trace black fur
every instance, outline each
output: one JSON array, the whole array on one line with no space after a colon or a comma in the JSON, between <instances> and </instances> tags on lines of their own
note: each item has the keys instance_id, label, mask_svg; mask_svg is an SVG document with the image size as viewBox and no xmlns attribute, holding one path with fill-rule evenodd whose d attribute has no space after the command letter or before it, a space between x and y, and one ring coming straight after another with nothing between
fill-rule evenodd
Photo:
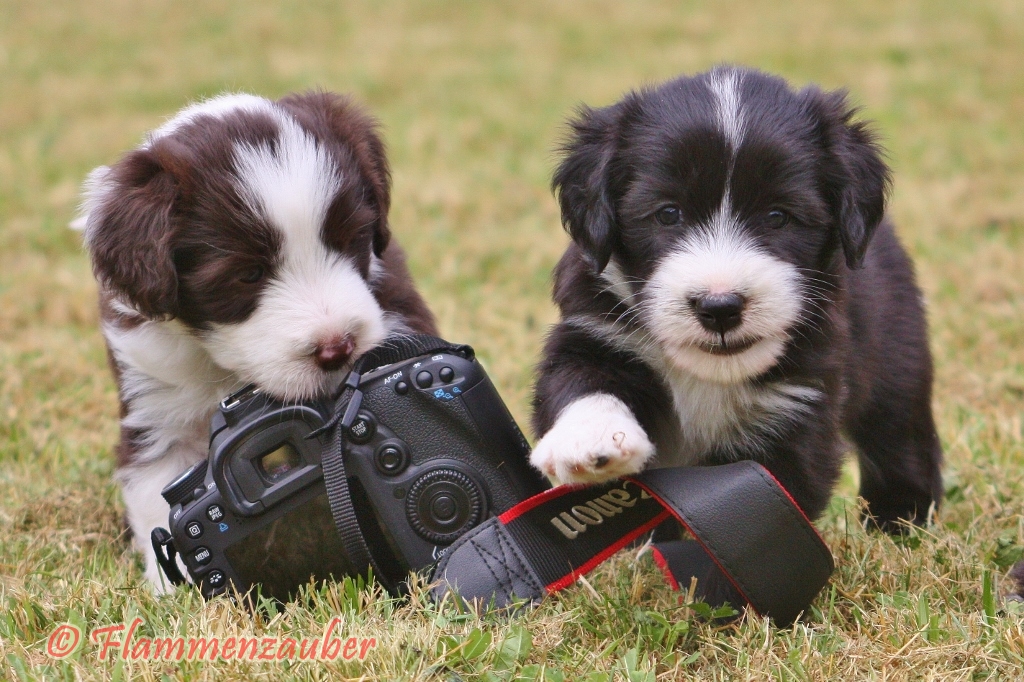
<instances>
[{"instance_id":1,"label":"black fur","mask_svg":"<svg viewBox=\"0 0 1024 682\"><path fill-rule=\"evenodd\" d=\"M941 450L931 411L932 370L924 311L910 261L883 215L890 175L873 135L848 105L844 94L810 87L794 93L781 79L751 70L734 70L741 78L739 91L745 126L740 148L734 150L716 120L714 95L708 84L713 72L630 93L611 107L579 110L553 180L565 227L574 239L555 270L554 297L564 320L551 331L539 365L532 426L540 438L552 427L563 407L594 391L615 395L629 407L662 456L679 448L682 430L665 377L647 360L567 319L616 322L642 334L644 323L599 275L613 261L638 295L660 261L692 226L707 221L720 205L727 185L742 230L765 252L798 268L805 283L800 319L792 326L782 358L764 373L747 380L757 387L780 381L817 389L821 395L804 416L780 429L760 431L756 445L743 451L713 445L690 460L709 465L744 458L760 461L782 482L811 518L820 516L831 496L846 448L841 432L858 448L862 492L874 522L895 530L903 520L921 524L941 498ZM668 200L681 207L682 224L667 228L652 220L652 212ZM791 218L784 228L771 227L763 216L778 207Z\"/></svg>"},{"instance_id":2,"label":"black fur","mask_svg":"<svg viewBox=\"0 0 1024 682\"><path fill-rule=\"evenodd\" d=\"M1024 601L1024 561L1020 561L1013 567L1008 576L1010 583L1010 587L1007 598L1017 601Z\"/></svg>"}]
</instances>

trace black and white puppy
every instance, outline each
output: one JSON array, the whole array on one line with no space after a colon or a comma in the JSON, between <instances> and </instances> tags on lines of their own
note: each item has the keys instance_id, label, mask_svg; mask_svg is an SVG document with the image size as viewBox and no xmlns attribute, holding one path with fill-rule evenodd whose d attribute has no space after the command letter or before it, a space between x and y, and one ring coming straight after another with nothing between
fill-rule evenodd
<instances>
[{"instance_id":1,"label":"black and white puppy","mask_svg":"<svg viewBox=\"0 0 1024 682\"><path fill-rule=\"evenodd\" d=\"M168 508L160 490L184 469L207 456L209 420L219 401L232 390L253 382L282 400L301 400L325 391L340 381L351 360L379 343L390 332L408 330L436 334L433 317L413 287L401 249L389 239L390 172L375 121L344 97L317 91L273 101L249 95L226 95L186 108L113 166L95 169L86 184L83 217L79 219L100 286L101 323L121 401L121 428L116 477L121 485L129 523L139 550L145 555L146 576L159 590L161 581L149 539L152 528L167 524Z\"/></svg>"},{"instance_id":2,"label":"black and white puppy","mask_svg":"<svg viewBox=\"0 0 1024 682\"><path fill-rule=\"evenodd\" d=\"M565 225L573 241L555 270L554 297L562 316L547 340L536 383L534 429L540 439L530 459L537 468L562 482L601 481L650 467L757 460L771 471L812 518L822 514L839 475L847 434L860 454L861 492L877 522L888 526L901 519L922 523L941 496L941 450L931 411L932 370L923 305L908 257L883 215L890 176L872 132L855 117L843 94L810 87L795 92L781 79L752 70L725 67L631 93L610 107L579 111L553 181Z\"/></svg>"}]
</instances>

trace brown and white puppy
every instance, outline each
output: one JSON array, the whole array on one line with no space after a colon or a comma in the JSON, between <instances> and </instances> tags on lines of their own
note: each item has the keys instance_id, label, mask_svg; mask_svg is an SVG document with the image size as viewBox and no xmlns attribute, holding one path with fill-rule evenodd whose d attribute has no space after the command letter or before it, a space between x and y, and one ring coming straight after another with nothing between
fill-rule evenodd
<instances>
[{"instance_id":1,"label":"brown and white puppy","mask_svg":"<svg viewBox=\"0 0 1024 682\"><path fill-rule=\"evenodd\" d=\"M597 481L634 473L646 467L756 460L769 469L812 518L822 514L839 475L847 434L859 452L862 493L876 521L890 527L901 519L920 523L941 499L941 450L931 411L932 368L923 306L910 261L883 215L890 174L873 135L838 91L791 90L782 79L751 70L726 67L628 94L613 106L579 111L554 178L564 224L574 240L555 270L554 297L562 316L547 340L536 383L534 425L539 441L530 459L537 468L563 482Z\"/></svg>"},{"instance_id":2,"label":"brown and white puppy","mask_svg":"<svg viewBox=\"0 0 1024 682\"><path fill-rule=\"evenodd\" d=\"M146 576L159 590L161 581L149 538L152 528L167 524L168 506L159 493L182 470L207 456L209 420L219 401L231 391L253 382L282 400L301 400L323 392L338 383L352 360L395 331L436 332L433 317L412 285L402 250L388 238L390 172L375 121L345 97L316 91L272 101L249 95L225 95L184 109L113 166L95 169L87 181L81 225L99 283L102 327L121 400L121 438L117 450L117 473L136 545L145 556Z\"/></svg>"}]
</instances>

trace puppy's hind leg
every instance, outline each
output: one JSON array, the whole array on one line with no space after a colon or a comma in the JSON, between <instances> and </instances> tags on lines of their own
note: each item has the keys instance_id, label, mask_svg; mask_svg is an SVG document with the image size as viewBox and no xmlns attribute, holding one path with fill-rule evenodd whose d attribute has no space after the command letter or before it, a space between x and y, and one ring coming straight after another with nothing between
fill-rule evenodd
<instances>
[{"instance_id":1,"label":"puppy's hind leg","mask_svg":"<svg viewBox=\"0 0 1024 682\"><path fill-rule=\"evenodd\" d=\"M898 392L890 393L888 399L877 400L852 423L847 425L848 431L858 449L861 479L860 494L868 503L871 523L889 532L899 532L901 520L921 525L927 522L930 510L941 503L943 492L941 473L942 451L930 407L930 389L913 396L901 396Z\"/></svg>"}]
</instances>

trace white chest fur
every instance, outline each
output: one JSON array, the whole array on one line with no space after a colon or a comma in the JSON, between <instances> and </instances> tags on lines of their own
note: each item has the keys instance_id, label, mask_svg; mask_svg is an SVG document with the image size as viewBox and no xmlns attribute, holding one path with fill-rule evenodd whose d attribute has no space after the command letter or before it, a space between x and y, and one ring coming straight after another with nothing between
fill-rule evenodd
<instances>
[{"instance_id":1,"label":"white chest fur","mask_svg":"<svg viewBox=\"0 0 1024 682\"><path fill-rule=\"evenodd\" d=\"M728 384L710 382L681 371L666 368L663 363L658 363L667 381L680 427L680 447L677 452L658 452L657 457L658 466L697 464L710 452L736 454L763 451L766 439L809 412L811 405L821 399L821 392L813 387L781 382L759 385L748 381Z\"/></svg>"},{"instance_id":2,"label":"white chest fur","mask_svg":"<svg viewBox=\"0 0 1024 682\"><path fill-rule=\"evenodd\" d=\"M221 398L237 388L240 381L234 374L216 365L197 339L187 331L180 322L172 321L149 321L130 329L121 328L110 324L104 325L104 334L121 370L120 383L121 395L127 406L127 413L122 422L125 427L139 430L142 434L142 447L135 457L135 464L157 459L174 445L186 445L205 452L209 419Z\"/></svg>"}]
</instances>

